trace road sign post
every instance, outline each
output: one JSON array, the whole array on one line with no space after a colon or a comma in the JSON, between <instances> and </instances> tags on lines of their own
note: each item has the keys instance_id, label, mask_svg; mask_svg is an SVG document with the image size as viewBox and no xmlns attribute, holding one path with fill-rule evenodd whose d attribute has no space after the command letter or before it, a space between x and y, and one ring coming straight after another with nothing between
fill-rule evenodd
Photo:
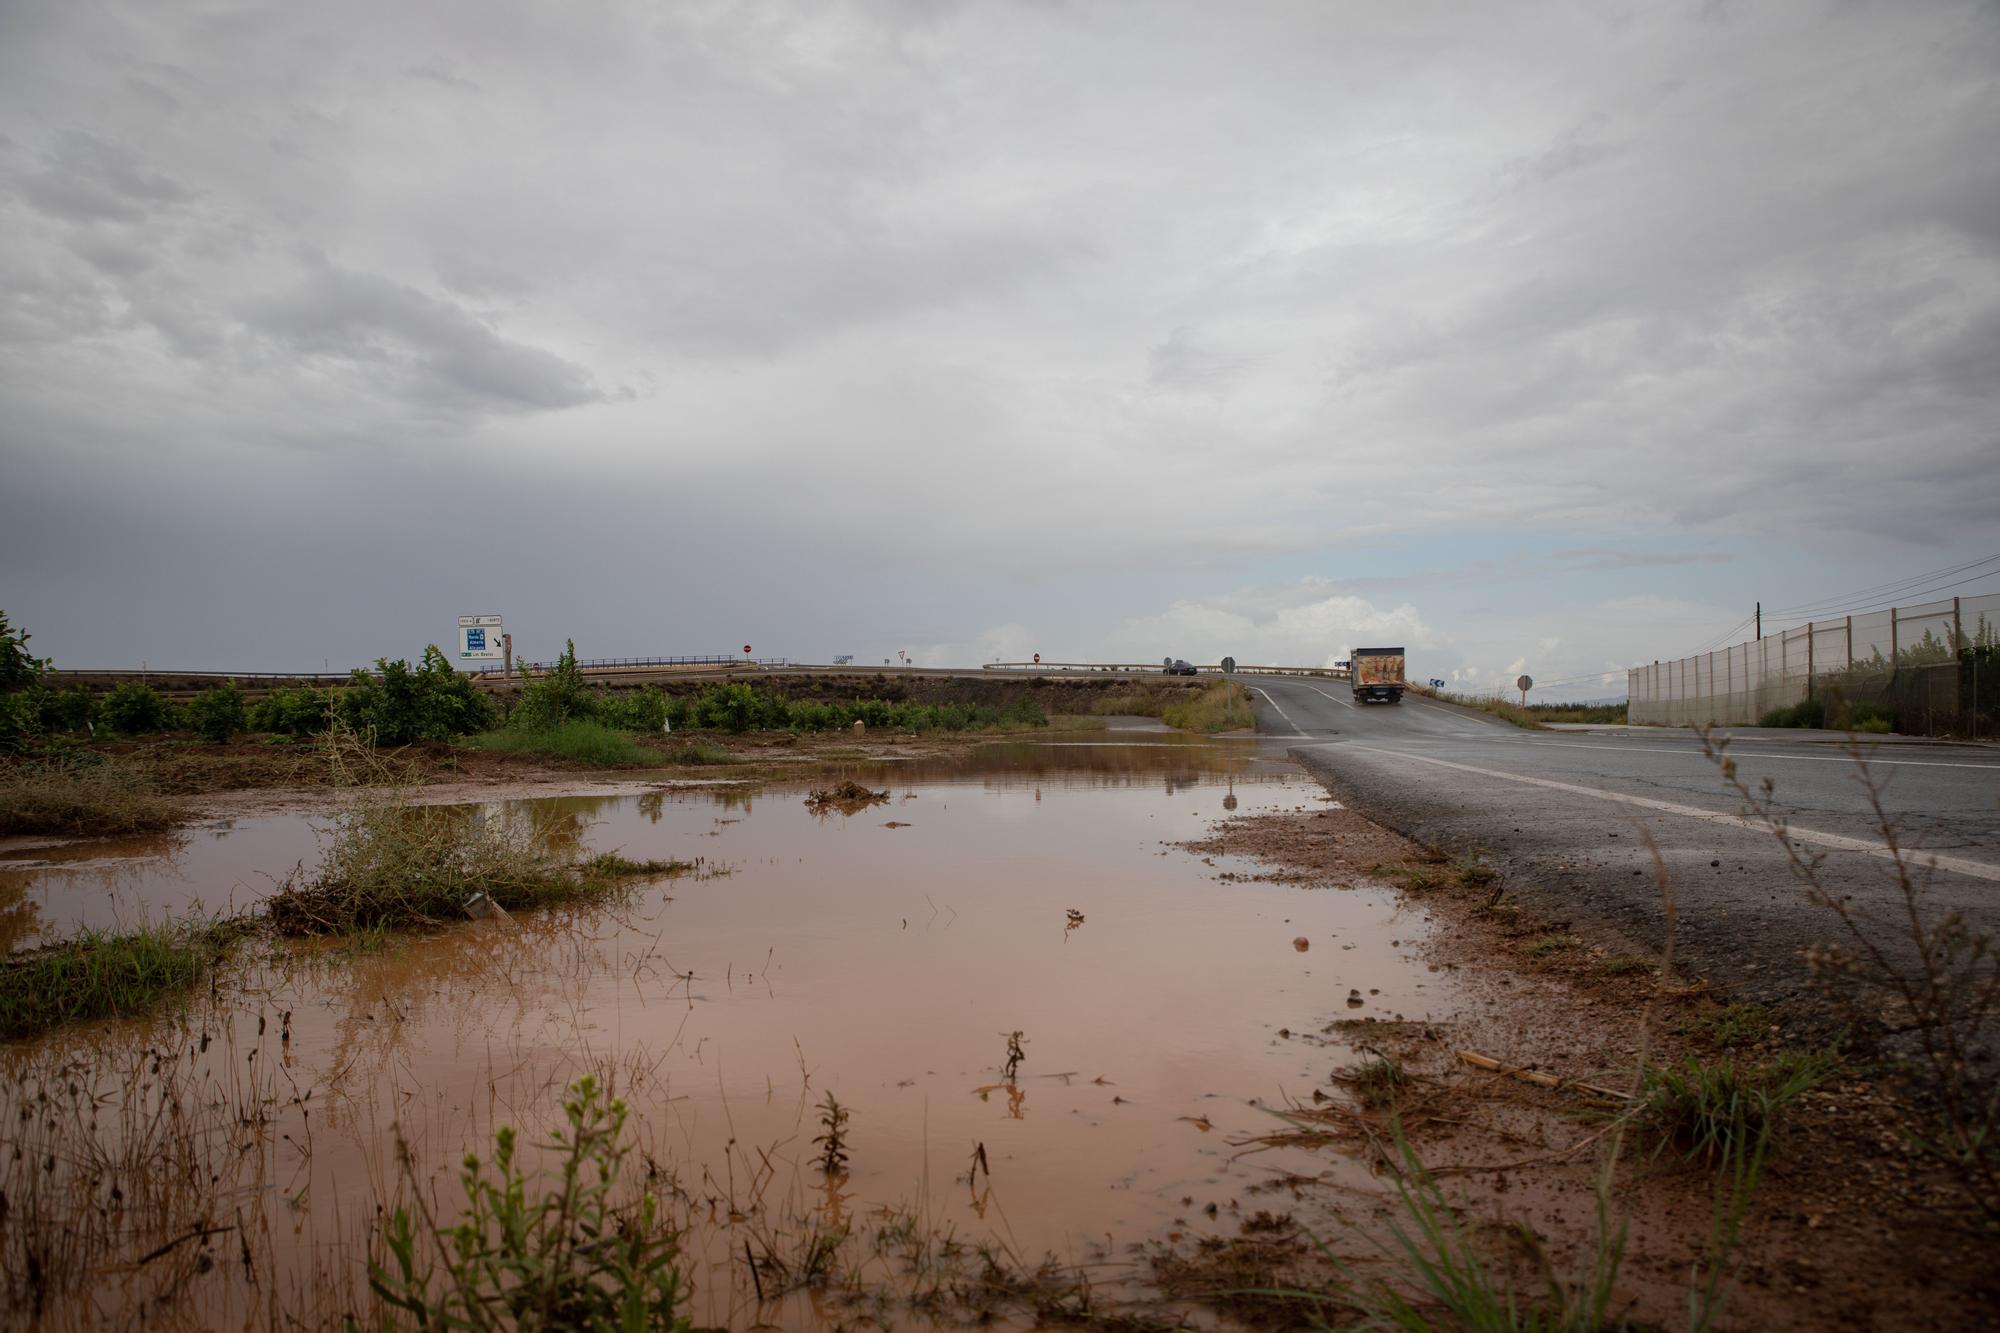
<instances>
[{"instance_id":1,"label":"road sign post","mask_svg":"<svg viewBox=\"0 0 2000 1333\"><path fill-rule=\"evenodd\" d=\"M458 617L458 657L461 662L478 661L509 660L508 639L504 633L501 615L462 615Z\"/></svg>"},{"instance_id":2,"label":"road sign post","mask_svg":"<svg viewBox=\"0 0 2000 1333\"><path fill-rule=\"evenodd\" d=\"M1517 687L1521 693L1521 703L1525 708L1527 701L1527 694L1533 685L1532 677L1526 674L1517 677Z\"/></svg>"}]
</instances>

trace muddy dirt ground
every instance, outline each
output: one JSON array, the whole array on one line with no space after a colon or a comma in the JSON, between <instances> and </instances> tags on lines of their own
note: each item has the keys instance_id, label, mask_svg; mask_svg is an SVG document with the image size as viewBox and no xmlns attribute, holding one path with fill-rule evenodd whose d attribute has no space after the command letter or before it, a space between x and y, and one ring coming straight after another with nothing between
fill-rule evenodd
<instances>
[{"instance_id":1,"label":"muddy dirt ground","mask_svg":"<svg viewBox=\"0 0 2000 1333\"><path fill-rule=\"evenodd\" d=\"M704 734L701 740L727 753L729 762L687 764L687 737L637 737L639 745L657 757L657 766L611 770L528 754L489 751L443 742L423 743L377 751L372 765L398 781L423 788L427 800L485 799L672 780L756 782L794 778L855 763L944 759L1000 738L998 732L916 734L882 731L795 735L791 733ZM312 741L280 742L258 736L215 745L180 735L93 744L91 749L153 781L163 793L184 799L192 812L204 815L303 808L324 803L336 776L322 748Z\"/></svg>"},{"instance_id":2,"label":"muddy dirt ground","mask_svg":"<svg viewBox=\"0 0 2000 1333\"><path fill-rule=\"evenodd\" d=\"M1447 1022L1404 1023L1368 1017L1299 1022L1292 1041L1355 1043L1396 1060L1411 1078L1394 1096L1395 1116L1468 1225L1516 1249L1522 1277L1533 1283L1539 1249L1561 1274L1587 1273L1597 1232L1597 1187L1616 1095L1631 1090L1641 1054L1656 1065L1688 1057L1759 1062L1779 1055L1785 1039L1775 1028L1742 1032L1752 1013L1727 1007L1698 976L1656 977L1658 958L1588 945L1556 922L1522 913L1480 866L1449 862L1344 808L1230 820L1187 849L1204 857L1250 857L1264 868L1254 876L1333 890L1376 876L1396 881L1434 924L1429 960L1486 1000ZM1790 1107L1746 1223L1741 1272L1721 1327L1917 1329L1994 1326L2000 1319L2000 1278L1990 1237L1950 1224L1954 1192L1909 1146L1914 1128L1874 1071L1853 1062ZM1618 1167L1612 1202L1629 1231L1618 1316L1671 1325L1681 1322L1692 1267L1701 1261L1718 1199L1710 1171L1668 1152L1627 1146ZM1334 1198L1296 1175L1241 1203L1242 1235L1235 1243L1165 1246L1154 1258L1162 1286L1185 1295L1327 1279L1309 1237L1383 1215L1383 1201ZM1386 1175L1398 1171L1389 1106L1331 1067L1326 1085L1299 1099L1288 1114L1299 1128L1272 1140L1295 1144L1318 1136L1326 1151L1372 1158ZM1282 1325L1303 1310L1234 1296L1224 1303L1247 1322ZM1461 1051L1575 1084L1555 1089L1472 1066Z\"/></svg>"}]
</instances>

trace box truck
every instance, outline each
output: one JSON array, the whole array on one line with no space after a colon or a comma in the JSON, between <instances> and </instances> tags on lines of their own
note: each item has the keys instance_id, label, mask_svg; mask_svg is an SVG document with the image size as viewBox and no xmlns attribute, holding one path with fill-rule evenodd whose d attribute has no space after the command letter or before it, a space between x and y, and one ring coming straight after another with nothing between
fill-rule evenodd
<instances>
[{"instance_id":1,"label":"box truck","mask_svg":"<svg viewBox=\"0 0 2000 1333\"><path fill-rule=\"evenodd\" d=\"M1405 650L1401 647L1355 648L1350 655L1350 678L1353 697L1358 702L1384 701L1398 704L1405 690Z\"/></svg>"}]
</instances>

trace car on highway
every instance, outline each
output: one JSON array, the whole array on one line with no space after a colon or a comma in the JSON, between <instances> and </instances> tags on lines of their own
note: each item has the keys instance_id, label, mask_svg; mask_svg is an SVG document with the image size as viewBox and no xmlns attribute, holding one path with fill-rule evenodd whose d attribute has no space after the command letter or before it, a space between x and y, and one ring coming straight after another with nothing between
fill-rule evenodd
<instances>
[{"instance_id":1,"label":"car on highway","mask_svg":"<svg viewBox=\"0 0 2000 1333\"><path fill-rule=\"evenodd\" d=\"M1198 674L1198 670L1195 666L1184 659L1175 659L1163 667L1163 674L1193 676Z\"/></svg>"}]
</instances>

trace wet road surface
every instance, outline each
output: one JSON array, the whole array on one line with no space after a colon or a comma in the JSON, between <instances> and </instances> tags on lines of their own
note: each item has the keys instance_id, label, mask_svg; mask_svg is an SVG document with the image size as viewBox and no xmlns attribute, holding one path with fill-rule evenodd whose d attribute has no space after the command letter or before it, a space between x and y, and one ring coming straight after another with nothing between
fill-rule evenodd
<instances>
[{"instance_id":1,"label":"wet road surface","mask_svg":"<svg viewBox=\"0 0 2000 1333\"><path fill-rule=\"evenodd\" d=\"M1650 831L1665 858L1679 898L1678 950L1694 969L1729 983L1742 997L1777 1003L1808 981L1800 950L1835 934L1830 912L1807 901L1775 837L1743 818L1744 804L1688 732L1532 732L1411 694L1399 705L1357 705L1336 682L1248 677L1261 734L1287 747L1355 807L1406 834L1460 856L1478 850L1502 870L1507 886L1527 906L1658 949L1664 918L1640 831ZM1936 911L1960 910L1981 930L2000 931L2000 748L1875 743L1863 748L1869 769ZM1735 737L1728 749L1753 792L1768 778L1803 851L1821 857L1820 873L1828 889L1851 896L1855 911L1886 938L1896 935L1903 901L1854 758L1841 746L1751 734Z\"/></svg>"}]
</instances>

